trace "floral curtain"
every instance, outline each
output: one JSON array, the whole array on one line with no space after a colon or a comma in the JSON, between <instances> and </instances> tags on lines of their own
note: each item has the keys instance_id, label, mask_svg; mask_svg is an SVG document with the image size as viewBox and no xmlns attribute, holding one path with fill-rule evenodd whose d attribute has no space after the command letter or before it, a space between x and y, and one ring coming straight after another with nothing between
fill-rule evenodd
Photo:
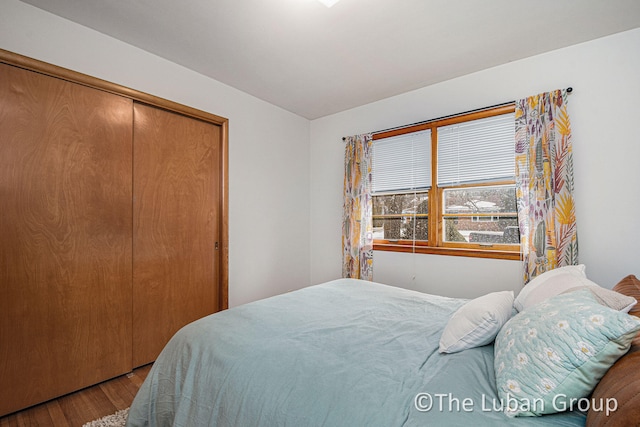
<instances>
[{"instance_id":1,"label":"floral curtain","mask_svg":"<svg viewBox=\"0 0 640 427\"><path fill-rule=\"evenodd\" d=\"M517 101L515 113L516 121L516 187L518 203L518 216L524 267L524 280L525 284L539 274L558 267L578 264L578 250L573 191L574 185L572 147L570 122L567 110L567 90L557 90Z\"/></svg>"},{"instance_id":2,"label":"floral curtain","mask_svg":"<svg viewBox=\"0 0 640 427\"><path fill-rule=\"evenodd\" d=\"M346 137L345 157L344 202L342 236L343 258L343 277L372 280L373 255L372 212L371 184L372 180L371 160L372 150L372 139L370 134Z\"/></svg>"}]
</instances>

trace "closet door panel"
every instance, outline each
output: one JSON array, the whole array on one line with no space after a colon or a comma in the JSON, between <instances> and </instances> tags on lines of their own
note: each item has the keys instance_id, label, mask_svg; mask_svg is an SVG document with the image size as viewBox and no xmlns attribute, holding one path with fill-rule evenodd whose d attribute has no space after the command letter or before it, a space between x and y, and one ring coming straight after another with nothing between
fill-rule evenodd
<instances>
[{"instance_id":1,"label":"closet door panel","mask_svg":"<svg viewBox=\"0 0 640 427\"><path fill-rule=\"evenodd\" d=\"M219 126L143 104L134 103L134 194L133 365L139 366L153 361L174 333L184 325L219 310L219 273L218 250L214 247L219 240L220 180L220 157L221 132Z\"/></svg>"},{"instance_id":2,"label":"closet door panel","mask_svg":"<svg viewBox=\"0 0 640 427\"><path fill-rule=\"evenodd\" d=\"M2 202L0 223L0 416L131 371L132 183L132 101L119 96L0 63L0 198Z\"/></svg>"}]
</instances>

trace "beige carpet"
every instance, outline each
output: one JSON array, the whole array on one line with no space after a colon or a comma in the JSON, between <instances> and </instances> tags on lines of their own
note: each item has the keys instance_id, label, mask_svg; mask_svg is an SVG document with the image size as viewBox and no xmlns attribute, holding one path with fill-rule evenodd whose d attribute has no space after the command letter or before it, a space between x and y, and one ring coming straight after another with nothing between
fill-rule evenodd
<instances>
[{"instance_id":1,"label":"beige carpet","mask_svg":"<svg viewBox=\"0 0 640 427\"><path fill-rule=\"evenodd\" d=\"M124 427L125 425L129 409L128 408L123 410L119 411L114 414L92 421L83 425L83 427Z\"/></svg>"}]
</instances>

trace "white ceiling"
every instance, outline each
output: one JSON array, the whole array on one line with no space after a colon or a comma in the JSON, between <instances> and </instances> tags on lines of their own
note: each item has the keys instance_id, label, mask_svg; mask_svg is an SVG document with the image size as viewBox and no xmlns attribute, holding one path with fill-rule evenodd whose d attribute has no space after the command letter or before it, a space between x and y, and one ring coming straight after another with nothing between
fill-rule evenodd
<instances>
[{"instance_id":1,"label":"white ceiling","mask_svg":"<svg viewBox=\"0 0 640 427\"><path fill-rule=\"evenodd\" d=\"M519 59L619 32L640 27L640 0L342 0L329 9L315 0L24 0L23 1L116 38L184 66L309 119L317 118L456 77Z\"/></svg>"}]
</instances>

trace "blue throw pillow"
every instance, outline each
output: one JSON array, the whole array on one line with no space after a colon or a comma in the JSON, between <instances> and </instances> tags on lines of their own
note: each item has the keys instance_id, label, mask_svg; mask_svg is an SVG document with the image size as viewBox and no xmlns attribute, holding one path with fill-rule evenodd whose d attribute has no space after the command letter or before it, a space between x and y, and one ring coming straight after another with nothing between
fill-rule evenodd
<instances>
[{"instance_id":1,"label":"blue throw pillow","mask_svg":"<svg viewBox=\"0 0 640 427\"><path fill-rule=\"evenodd\" d=\"M495 364L496 380L500 401L507 414L513 416L534 416L564 411L576 407L577 400L587 397L615 361L627 352L632 340L640 329L640 319L600 305L588 290L582 290L557 296L528 308L511 319L503 326L495 340Z\"/></svg>"}]
</instances>

